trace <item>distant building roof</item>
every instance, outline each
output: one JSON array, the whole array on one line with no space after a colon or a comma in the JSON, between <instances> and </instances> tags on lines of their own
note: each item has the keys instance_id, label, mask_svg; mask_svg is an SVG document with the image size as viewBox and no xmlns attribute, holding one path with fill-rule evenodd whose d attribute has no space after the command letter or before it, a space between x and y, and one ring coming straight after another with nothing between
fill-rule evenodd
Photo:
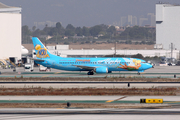
<instances>
[{"instance_id":1,"label":"distant building roof","mask_svg":"<svg viewBox=\"0 0 180 120\"><path fill-rule=\"evenodd\" d=\"M16 7L8 6L0 2L0 13L20 13L21 12L21 8L20 7Z\"/></svg>"}]
</instances>

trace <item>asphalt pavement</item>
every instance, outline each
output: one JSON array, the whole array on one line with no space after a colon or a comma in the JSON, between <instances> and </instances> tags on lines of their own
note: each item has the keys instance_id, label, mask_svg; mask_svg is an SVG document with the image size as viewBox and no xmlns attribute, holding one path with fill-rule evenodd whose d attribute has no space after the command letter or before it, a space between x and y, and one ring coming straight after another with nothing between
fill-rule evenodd
<instances>
[{"instance_id":1,"label":"asphalt pavement","mask_svg":"<svg viewBox=\"0 0 180 120\"><path fill-rule=\"evenodd\" d=\"M117 72L113 71L112 73L108 74L103 74L87 75L87 71L81 71L83 72L75 71L65 71L61 70L51 69L51 71L45 72L39 72L39 68L37 67L35 67L33 72L26 72L23 67L18 67L16 70L16 72L13 72L13 69L2 69L1 67L0 72L1 72L0 77L22 77L20 76L27 77L148 77L153 78L157 77L168 78L174 78L174 75L176 75L176 77L180 77L180 66L155 66L155 68L153 68L149 69L142 73L140 74L142 75L137 75L137 71L123 71Z\"/></svg>"}]
</instances>

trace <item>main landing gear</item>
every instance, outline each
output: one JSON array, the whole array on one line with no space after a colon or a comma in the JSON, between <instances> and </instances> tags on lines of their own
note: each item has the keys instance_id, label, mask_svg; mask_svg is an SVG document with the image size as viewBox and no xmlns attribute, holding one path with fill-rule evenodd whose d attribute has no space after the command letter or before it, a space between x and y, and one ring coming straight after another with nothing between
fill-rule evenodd
<instances>
[{"instance_id":1,"label":"main landing gear","mask_svg":"<svg viewBox=\"0 0 180 120\"><path fill-rule=\"evenodd\" d=\"M140 75L139 71L137 74Z\"/></svg>"},{"instance_id":2,"label":"main landing gear","mask_svg":"<svg viewBox=\"0 0 180 120\"><path fill-rule=\"evenodd\" d=\"M92 71L90 71L86 74L89 75L94 75L94 72Z\"/></svg>"}]
</instances>

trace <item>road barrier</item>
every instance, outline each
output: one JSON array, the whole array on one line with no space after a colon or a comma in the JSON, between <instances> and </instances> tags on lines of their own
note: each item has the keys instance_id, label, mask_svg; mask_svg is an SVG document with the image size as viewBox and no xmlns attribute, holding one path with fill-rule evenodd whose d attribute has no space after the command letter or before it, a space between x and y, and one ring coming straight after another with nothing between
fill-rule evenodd
<instances>
[{"instance_id":1,"label":"road barrier","mask_svg":"<svg viewBox=\"0 0 180 120\"><path fill-rule=\"evenodd\" d=\"M140 99L140 103L163 103L163 99Z\"/></svg>"}]
</instances>

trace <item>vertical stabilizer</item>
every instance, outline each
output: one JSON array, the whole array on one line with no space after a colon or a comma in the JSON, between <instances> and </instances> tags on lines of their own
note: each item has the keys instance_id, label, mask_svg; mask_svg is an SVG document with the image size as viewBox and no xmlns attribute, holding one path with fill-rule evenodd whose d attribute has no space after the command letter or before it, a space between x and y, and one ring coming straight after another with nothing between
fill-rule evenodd
<instances>
[{"instance_id":1,"label":"vertical stabilizer","mask_svg":"<svg viewBox=\"0 0 180 120\"><path fill-rule=\"evenodd\" d=\"M32 37L32 39L34 47L36 53L36 57L39 58L49 58L53 56L55 56L51 54L43 44L37 37Z\"/></svg>"}]
</instances>

